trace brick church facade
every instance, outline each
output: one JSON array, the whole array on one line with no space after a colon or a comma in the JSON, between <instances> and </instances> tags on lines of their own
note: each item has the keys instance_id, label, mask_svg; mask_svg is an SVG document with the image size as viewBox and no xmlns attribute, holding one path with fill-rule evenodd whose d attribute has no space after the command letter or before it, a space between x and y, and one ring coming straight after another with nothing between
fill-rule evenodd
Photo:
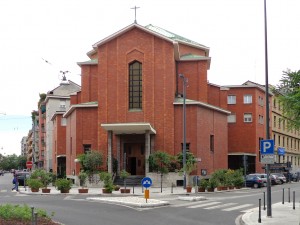
<instances>
[{"instance_id":1,"label":"brick church facade","mask_svg":"<svg viewBox=\"0 0 300 225\"><path fill-rule=\"evenodd\" d=\"M183 80L178 74L184 75L188 80L186 87L186 144L188 151L192 152L198 160L196 173L200 175L204 171L209 174L220 168L228 168L228 128L227 117L230 113L222 103L226 102L227 92L217 85L209 84L207 80L207 72L210 66L209 48L155 26L149 25L145 27L134 23L94 44L92 50L87 53L91 60L78 63L82 71L81 91L71 95L71 106L64 115L67 121L66 134L66 173L69 178L79 173L80 166L75 160L77 156L90 149L101 151L104 157L105 168L112 173L114 158L118 163L118 171L125 169L133 175L147 175L149 168L147 160L150 154L159 150L174 155L182 151L183 141Z\"/></svg>"}]
</instances>

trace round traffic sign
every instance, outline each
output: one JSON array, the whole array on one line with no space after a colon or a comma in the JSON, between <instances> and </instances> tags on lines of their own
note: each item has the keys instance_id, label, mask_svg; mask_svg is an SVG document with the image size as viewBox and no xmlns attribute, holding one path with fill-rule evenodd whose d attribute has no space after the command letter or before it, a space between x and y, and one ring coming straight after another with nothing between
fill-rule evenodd
<instances>
[{"instance_id":1,"label":"round traffic sign","mask_svg":"<svg viewBox=\"0 0 300 225\"><path fill-rule=\"evenodd\" d=\"M26 164L27 169L28 168L32 168L33 163L31 162L33 161L27 161Z\"/></svg>"},{"instance_id":2,"label":"round traffic sign","mask_svg":"<svg viewBox=\"0 0 300 225\"><path fill-rule=\"evenodd\" d=\"M144 177L141 182L141 183L143 187L148 188L152 185L152 181L151 178L147 177Z\"/></svg>"}]
</instances>

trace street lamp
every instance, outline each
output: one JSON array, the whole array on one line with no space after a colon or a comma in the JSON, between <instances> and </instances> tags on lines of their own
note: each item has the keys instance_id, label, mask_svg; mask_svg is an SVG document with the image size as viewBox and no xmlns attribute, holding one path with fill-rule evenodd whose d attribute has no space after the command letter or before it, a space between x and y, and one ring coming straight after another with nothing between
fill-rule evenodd
<instances>
[{"instance_id":1,"label":"street lamp","mask_svg":"<svg viewBox=\"0 0 300 225\"><path fill-rule=\"evenodd\" d=\"M183 74L179 74L179 78L181 78L183 82L183 168L187 167L186 166L186 88L188 81L188 80ZM183 176L183 187L185 190L186 186L186 171L184 171Z\"/></svg>"},{"instance_id":2,"label":"street lamp","mask_svg":"<svg viewBox=\"0 0 300 225\"><path fill-rule=\"evenodd\" d=\"M269 110L270 112L269 105L269 91L268 72L268 53L267 34L267 19L266 4L266 0L264 0L264 22L265 44L265 83L266 91L265 89L266 101L266 138L267 140L270 139L269 117ZM272 213L271 194L271 190L270 171L270 164L266 164L267 182L267 217L272 217Z\"/></svg>"}]
</instances>

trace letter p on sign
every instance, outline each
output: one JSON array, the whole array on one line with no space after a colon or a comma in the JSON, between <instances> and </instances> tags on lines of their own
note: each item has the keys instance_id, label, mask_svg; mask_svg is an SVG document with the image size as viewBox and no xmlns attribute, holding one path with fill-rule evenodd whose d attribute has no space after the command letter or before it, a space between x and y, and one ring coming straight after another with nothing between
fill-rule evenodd
<instances>
[{"instance_id":1,"label":"letter p on sign","mask_svg":"<svg viewBox=\"0 0 300 225\"><path fill-rule=\"evenodd\" d=\"M274 140L261 140L260 146L261 154L274 154Z\"/></svg>"}]
</instances>

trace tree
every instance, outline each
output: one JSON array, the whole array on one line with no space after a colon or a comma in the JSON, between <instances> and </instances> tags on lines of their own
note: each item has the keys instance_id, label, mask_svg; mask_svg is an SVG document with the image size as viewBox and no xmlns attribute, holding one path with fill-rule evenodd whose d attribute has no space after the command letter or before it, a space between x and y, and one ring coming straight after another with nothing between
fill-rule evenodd
<instances>
[{"instance_id":1,"label":"tree","mask_svg":"<svg viewBox=\"0 0 300 225\"><path fill-rule=\"evenodd\" d=\"M293 127L294 128L299 129L300 127L300 70L296 71L291 71L289 68L287 71L283 71L283 75L282 78L277 86L273 88L273 91L275 95L279 100L279 104L280 104L283 115L284 116L289 119L288 124L289 128Z\"/></svg>"},{"instance_id":2,"label":"tree","mask_svg":"<svg viewBox=\"0 0 300 225\"><path fill-rule=\"evenodd\" d=\"M101 152L93 150L92 150L84 154L82 154L78 156L79 161L83 170L89 175L89 178L92 178L94 174L96 174L97 171L100 171L100 168L103 163L103 156Z\"/></svg>"},{"instance_id":3,"label":"tree","mask_svg":"<svg viewBox=\"0 0 300 225\"><path fill-rule=\"evenodd\" d=\"M173 158L171 155L165 152L160 151L156 151L150 155L148 161L149 161L149 165L151 169L151 170L159 172L161 175L161 191L162 193L162 188L163 174L167 174L169 172L169 168L171 165Z\"/></svg>"}]
</instances>

